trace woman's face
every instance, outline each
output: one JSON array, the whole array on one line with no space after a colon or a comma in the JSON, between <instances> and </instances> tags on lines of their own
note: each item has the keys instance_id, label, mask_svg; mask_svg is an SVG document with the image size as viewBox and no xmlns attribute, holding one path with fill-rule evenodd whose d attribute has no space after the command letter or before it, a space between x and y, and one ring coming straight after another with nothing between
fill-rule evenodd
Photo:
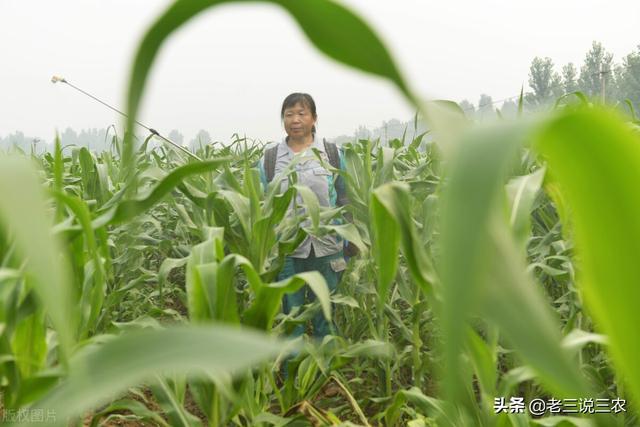
<instances>
[{"instance_id":1,"label":"woman's face","mask_svg":"<svg viewBox=\"0 0 640 427\"><path fill-rule=\"evenodd\" d=\"M289 137L297 139L310 136L312 135L312 129L316 122L316 118L312 114L308 107L307 107L301 103L297 103L292 107L285 109L283 118L285 130Z\"/></svg>"}]
</instances>

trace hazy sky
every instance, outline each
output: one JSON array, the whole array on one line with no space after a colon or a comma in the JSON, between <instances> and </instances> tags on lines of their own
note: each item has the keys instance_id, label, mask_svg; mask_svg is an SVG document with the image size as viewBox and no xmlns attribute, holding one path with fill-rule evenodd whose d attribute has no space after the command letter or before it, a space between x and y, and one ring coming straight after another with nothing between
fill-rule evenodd
<instances>
[{"instance_id":1,"label":"hazy sky","mask_svg":"<svg viewBox=\"0 0 640 427\"><path fill-rule=\"evenodd\" d=\"M166 134L172 129L179 129L188 141L200 129L206 129L216 140L227 141L234 132L263 140L279 139L283 133L279 117L281 101L292 91L311 92L318 106L318 132L328 137L352 133L359 124L374 128L390 118L408 119L414 113L391 84L337 64L314 49L288 14L273 5L251 4L218 6L191 22L166 43L151 73L140 120ZM424 96L477 102L481 93L489 94L496 100L518 94L522 83L526 88L529 64L535 56L551 56L558 69L568 61L580 65L593 40L601 41L617 63L640 44L640 0L528 0L496 1L346 0L342 2L367 19L385 42L412 85ZM122 121L116 114L65 85L52 85L50 77L57 74L110 103L124 107L124 93L134 50L145 29L171 2L166 0L60 0L56 1L0 0L0 137L18 130L50 141L56 130L106 127L112 123L122 128Z\"/></svg>"}]
</instances>

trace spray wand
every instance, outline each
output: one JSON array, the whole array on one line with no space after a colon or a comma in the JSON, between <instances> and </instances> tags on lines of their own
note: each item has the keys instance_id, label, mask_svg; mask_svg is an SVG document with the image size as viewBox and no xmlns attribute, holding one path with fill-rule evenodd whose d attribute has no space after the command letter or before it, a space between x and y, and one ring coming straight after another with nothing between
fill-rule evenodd
<instances>
[{"instance_id":1,"label":"spray wand","mask_svg":"<svg viewBox=\"0 0 640 427\"><path fill-rule=\"evenodd\" d=\"M125 117L125 118L129 118L126 114L91 94L72 84L68 82L65 78L57 76L53 76L50 81L54 84L58 82L64 83L78 91L84 94L107 107L112 110ZM203 161L199 157L190 151L178 144L174 142L162 135L156 130L147 126L136 120L135 119L135 123L147 130L153 135L163 140L177 148L186 154L199 161Z\"/></svg>"}]
</instances>

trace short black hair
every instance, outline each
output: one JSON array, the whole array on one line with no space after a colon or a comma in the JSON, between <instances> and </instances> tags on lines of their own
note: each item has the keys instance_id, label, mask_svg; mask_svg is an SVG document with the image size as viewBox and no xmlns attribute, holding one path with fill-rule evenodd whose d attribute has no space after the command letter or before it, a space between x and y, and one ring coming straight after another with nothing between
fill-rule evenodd
<instances>
[{"instance_id":1,"label":"short black hair","mask_svg":"<svg viewBox=\"0 0 640 427\"><path fill-rule=\"evenodd\" d=\"M292 93L284 99L281 110L281 119L284 119L284 114L286 109L294 106L299 103L308 108L314 118L317 118L316 107L315 103L312 97L307 93ZM315 124L312 128L312 133L315 134L316 130Z\"/></svg>"}]
</instances>

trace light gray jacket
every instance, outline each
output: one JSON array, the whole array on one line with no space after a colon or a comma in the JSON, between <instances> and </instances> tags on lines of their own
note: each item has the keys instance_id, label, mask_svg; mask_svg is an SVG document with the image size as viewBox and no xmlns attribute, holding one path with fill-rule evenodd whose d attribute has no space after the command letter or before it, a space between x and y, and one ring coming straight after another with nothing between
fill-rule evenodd
<instances>
[{"instance_id":1,"label":"light gray jacket","mask_svg":"<svg viewBox=\"0 0 640 427\"><path fill-rule=\"evenodd\" d=\"M318 150L323 161L329 164L329 160L327 156L322 138L315 134L313 143L305 152L294 153L284 139L278 144L275 168L274 181L278 176L288 166L295 156L302 156L303 160L296 164L295 168L299 185L308 186L315 194L321 207L334 207L336 203L336 194L333 174L321 165L312 150L313 147ZM329 234L320 238L308 236L290 256L297 258L307 258L311 252L312 247L316 257L331 255L336 253L343 249L343 241L334 234ZM280 185L280 191L284 192L288 187L288 180L282 179ZM301 226L307 227L311 225L310 219L306 219ZM264 157L260 164L262 176L264 176ZM302 197L297 195L297 205L303 205ZM288 215L293 215L292 206L290 206Z\"/></svg>"}]
</instances>

